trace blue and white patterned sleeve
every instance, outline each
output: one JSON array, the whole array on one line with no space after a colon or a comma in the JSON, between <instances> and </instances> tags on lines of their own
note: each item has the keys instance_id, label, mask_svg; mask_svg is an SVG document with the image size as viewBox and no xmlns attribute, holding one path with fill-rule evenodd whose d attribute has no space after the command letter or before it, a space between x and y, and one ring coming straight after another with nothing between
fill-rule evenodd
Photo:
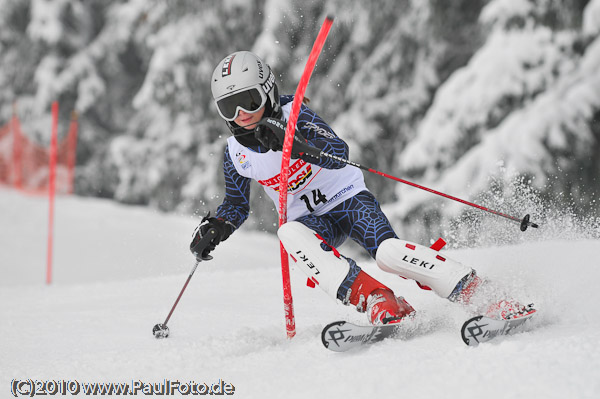
<instances>
[{"instance_id":1,"label":"blue and white patterned sleeve","mask_svg":"<svg viewBox=\"0 0 600 399\"><path fill-rule=\"evenodd\" d=\"M248 217L250 208L249 199L250 201L250 185L251 179L239 175L234 166L227 146L225 153L223 166L225 178L225 197L223 202L217 209L216 216L230 222L238 229Z\"/></svg>"},{"instance_id":2,"label":"blue and white patterned sleeve","mask_svg":"<svg viewBox=\"0 0 600 399\"><path fill-rule=\"evenodd\" d=\"M324 152L345 159L349 159L349 149L347 144L340 138L335 133L329 125L325 122L312 110L303 104L298 117L297 126L298 131L307 139L308 143ZM346 164L332 159L323 157L318 160L305 154L301 158L305 161L327 169L339 169L345 167Z\"/></svg>"}]
</instances>

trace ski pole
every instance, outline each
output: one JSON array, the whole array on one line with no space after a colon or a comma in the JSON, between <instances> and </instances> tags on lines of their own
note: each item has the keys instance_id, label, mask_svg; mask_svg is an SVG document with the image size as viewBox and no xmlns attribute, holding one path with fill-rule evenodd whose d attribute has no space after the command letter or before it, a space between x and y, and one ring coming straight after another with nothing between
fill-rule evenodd
<instances>
[{"instance_id":1,"label":"ski pole","mask_svg":"<svg viewBox=\"0 0 600 399\"><path fill-rule=\"evenodd\" d=\"M397 181L429 192L476 208L484 211L516 222L520 224L520 230L525 231L530 226L533 228L538 228L537 224L530 221L530 215L526 214L522 219L503 213L496 211L474 203L458 198L424 186L402 179L371 168L366 167L358 163L321 151L319 155L321 157L325 157L354 166L366 171Z\"/></svg>"},{"instance_id":2,"label":"ski pole","mask_svg":"<svg viewBox=\"0 0 600 399\"><path fill-rule=\"evenodd\" d=\"M525 215L522 219L490 209L480 205L449 195L427 187L399 178L371 168L366 167L358 163L330 154L312 146L294 134L294 149L297 145L298 150L316 158L326 157L346 164L354 166L366 171L406 184L429 192L479 209L489 213L494 214L519 223L521 231L525 231L528 227L537 228L537 224L530 221L530 214ZM286 134L284 129L285 122L275 118L267 117L257 123L267 127L281 138Z\"/></svg>"},{"instance_id":3,"label":"ski pole","mask_svg":"<svg viewBox=\"0 0 600 399\"><path fill-rule=\"evenodd\" d=\"M154 336L158 339L161 338L167 338L170 332L167 324L171 317L176 307L189 283L199 264L203 260L210 260L213 258L210 256L206 256L201 259L197 259L190 273L177 298L175 302L163 323L159 323L154 326L152 331ZM210 228L207 232L202 238L198 245L201 249L203 243L205 248L210 243L217 233L217 232L214 228Z\"/></svg>"}]
</instances>

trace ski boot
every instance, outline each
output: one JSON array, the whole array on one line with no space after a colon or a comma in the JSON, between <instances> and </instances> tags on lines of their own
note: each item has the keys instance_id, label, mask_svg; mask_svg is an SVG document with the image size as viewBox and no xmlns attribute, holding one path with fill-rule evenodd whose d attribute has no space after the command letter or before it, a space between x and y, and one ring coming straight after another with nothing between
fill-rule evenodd
<instances>
[{"instance_id":1,"label":"ski boot","mask_svg":"<svg viewBox=\"0 0 600 399\"><path fill-rule=\"evenodd\" d=\"M478 277L474 271L462 279L448 298L450 301L460 303L464 305L472 305L475 294L479 294L479 300L475 302L481 303L481 299L482 295L486 295L486 290L489 294L493 294L493 287L490 286L490 283ZM479 310L477 313L482 314L490 318L498 320L505 320L514 319L526 316L536 312L532 303L525 306L514 300L500 300L489 305L486 304L478 305Z\"/></svg>"},{"instance_id":2,"label":"ski boot","mask_svg":"<svg viewBox=\"0 0 600 399\"><path fill-rule=\"evenodd\" d=\"M347 293L347 300L343 303L354 305L359 312L366 312L369 322L373 325L393 324L398 323L406 317L414 315L416 311L401 297L396 297L391 289L382 284L363 271L361 270Z\"/></svg>"},{"instance_id":3,"label":"ski boot","mask_svg":"<svg viewBox=\"0 0 600 399\"><path fill-rule=\"evenodd\" d=\"M502 300L498 302L490 305L485 315L488 317L499 320L508 320L521 318L527 316L536 312L536 309L533 308L533 304L522 305L518 302L514 300Z\"/></svg>"},{"instance_id":4,"label":"ski boot","mask_svg":"<svg viewBox=\"0 0 600 399\"><path fill-rule=\"evenodd\" d=\"M395 324L403 320L407 316L415 315L415 309L405 301L403 297L396 297L392 291L388 289L376 289L367 297L366 304L366 310L369 321L372 325Z\"/></svg>"}]
</instances>

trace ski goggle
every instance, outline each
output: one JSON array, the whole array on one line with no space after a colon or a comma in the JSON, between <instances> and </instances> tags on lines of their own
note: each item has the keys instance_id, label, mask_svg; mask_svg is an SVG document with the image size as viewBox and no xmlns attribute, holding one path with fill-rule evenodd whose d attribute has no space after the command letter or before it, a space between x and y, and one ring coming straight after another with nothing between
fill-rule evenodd
<instances>
[{"instance_id":1,"label":"ski goggle","mask_svg":"<svg viewBox=\"0 0 600 399\"><path fill-rule=\"evenodd\" d=\"M266 103L267 97L260 85L256 85L256 87L252 87L243 91L215 100L220 116L227 121L232 121L236 119L240 110L242 110L248 113L254 113L260 110Z\"/></svg>"}]
</instances>

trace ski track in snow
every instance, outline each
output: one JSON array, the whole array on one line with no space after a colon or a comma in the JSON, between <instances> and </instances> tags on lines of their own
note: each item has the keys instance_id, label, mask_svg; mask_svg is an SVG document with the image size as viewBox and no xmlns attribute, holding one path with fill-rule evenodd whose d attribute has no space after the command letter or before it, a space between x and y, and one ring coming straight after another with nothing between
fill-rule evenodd
<instances>
[{"instance_id":1,"label":"ski track in snow","mask_svg":"<svg viewBox=\"0 0 600 399\"><path fill-rule=\"evenodd\" d=\"M161 382L165 379L213 383L221 379L234 385L236 398L322 398L377 397L436 398L448 397L485 398L591 398L600 397L600 338L597 306L600 296L596 287L600 272L596 259L600 244L598 240L529 242L514 246L443 251L511 290L522 301L534 301L540 312L529 331L472 348L465 346L460 337L460 325L469 315L468 311L419 288L414 283L380 271L373 262L361 262L362 267L401 294L421 313L417 333L342 354L327 351L319 341L322 326L340 318L366 324L365 316L332 301L318 289L308 289L299 270L291 270L298 336L288 341L285 334L278 242L274 236L242 229L217 248L212 261L200 264L170 321L171 337L158 341L150 333L153 325L164 320L194 263L187 247L198 218L161 214L145 208L129 207L98 199L59 197L56 204L54 284L45 286L47 199L27 196L2 188L0 194L0 351L0 397L9 397L12 379L75 380L82 382Z\"/></svg>"}]
</instances>

